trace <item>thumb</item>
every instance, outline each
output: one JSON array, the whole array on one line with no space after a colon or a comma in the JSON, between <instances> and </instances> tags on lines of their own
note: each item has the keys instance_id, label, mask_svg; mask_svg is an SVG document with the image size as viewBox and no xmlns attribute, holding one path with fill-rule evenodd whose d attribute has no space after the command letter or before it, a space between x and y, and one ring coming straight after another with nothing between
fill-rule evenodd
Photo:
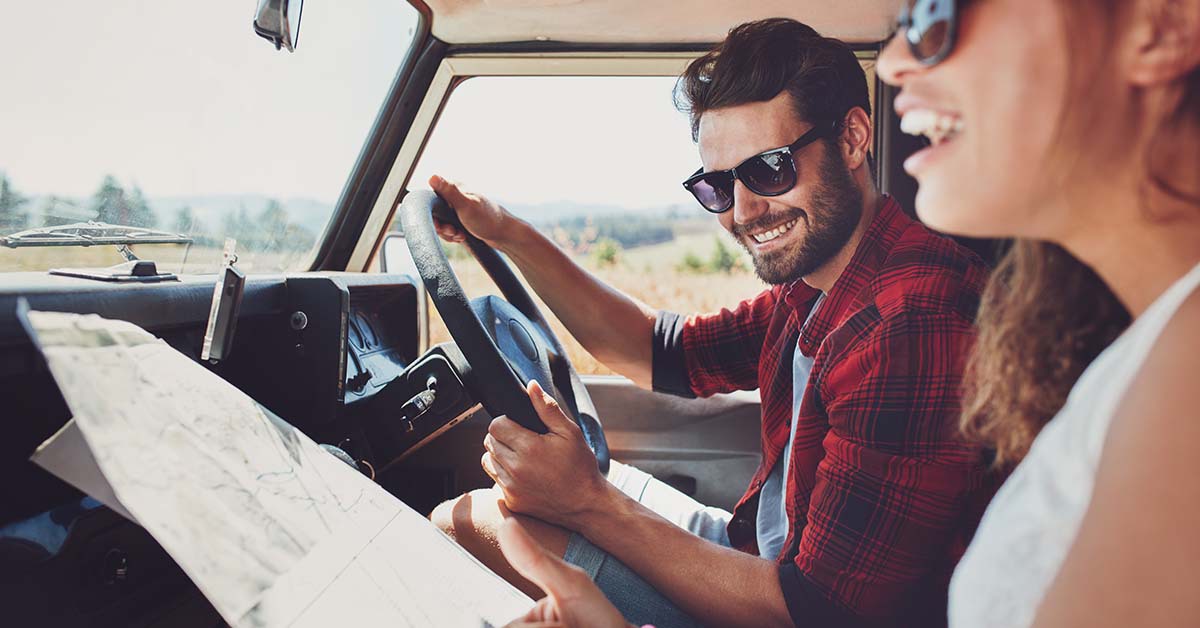
<instances>
[{"instance_id":1,"label":"thumb","mask_svg":"<svg viewBox=\"0 0 1200 628\"><path fill-rule=\"evenodd\" d=\"M576 567L569 565L559 557L554 555L535 541L515 518L508 518L501 525L497 534L502 553L512 566L523 576L534 583L549 595L559 599L571 597L578 585L578 578L585 575Z\"/></svg>"},{"instance_id":2,"label":"thumb","mask_svg":"<svg viewBox=\"0 0 1200 628\"><path fill-rule=\"evenodd\" d=\"M429 180L429 187L456 209L463 207L463 205L472 201L470 200L456 183L451 182L438 175L432 175Z\"/></svg>"},{"instance_id":3,"label":"thumb","mask_svg":"<svg viewBox=\"0 0 1200 628\"><path fill-rule=\"evenodd\" d=\"M555 399L545 392L536 380L530 380L527 386L527 393L536 412L550 431L554 433L561 433L565 430L570 430L577 427L573 421L567 417Z\"/></svg>"}]
</instances>

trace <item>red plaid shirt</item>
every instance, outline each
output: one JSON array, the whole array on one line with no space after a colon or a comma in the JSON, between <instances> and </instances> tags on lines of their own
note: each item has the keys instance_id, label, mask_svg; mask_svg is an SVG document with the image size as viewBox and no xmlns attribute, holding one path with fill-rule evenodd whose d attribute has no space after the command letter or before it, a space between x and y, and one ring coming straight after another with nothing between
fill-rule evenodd
<instances>
[{"instance_id":1,"label":"red plaid shirt","mask_svg":"<svg viewBox=\"0 0 1200 628\"><path fill-rule=\"evenodd\" d=\"M683 319L663 312L656 327L655 389L700 396L759 388L762 401L762 461L727 530L734 548L757 554L755 523L760 489L786 447L793 410L793 350L797 347L814 362L800 406L785 499L791 529L780 557L780 583L794 621L807 626L857 625L871 622L912 626L945 625L947 582L996 486L980 449L959 438L960 382L965 359L973 340L973 320L986 274L985 265L969 250L924 228L887 197L850 262L808 324L804 324L819 292L801 282L772 288L728 311Z\"/></svg>"}]
</instances>

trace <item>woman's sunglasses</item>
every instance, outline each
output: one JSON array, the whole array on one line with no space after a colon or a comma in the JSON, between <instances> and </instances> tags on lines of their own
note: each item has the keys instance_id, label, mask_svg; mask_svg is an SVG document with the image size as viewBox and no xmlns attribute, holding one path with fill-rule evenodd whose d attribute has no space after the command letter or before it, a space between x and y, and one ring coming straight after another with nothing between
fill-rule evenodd
<instances>
[{"instance_id":1,"label":"woman's sunglasses","mask_svg":"<svg viewBox=\"0 0 1200 628\"><path fill-rule=\"evenodd\" d=\"M839 127L838 123L823 123L815 126L790 145L761 153L745 160L732 169L704 172L702 168L682 183L707 211L714 213L723 213L734 205L734 182L739 179L752 193L769 197L785 194L794 187L798 179L798 166L793 154L817 140L835 135Z\"/></svg>"},{"instance_id":2,"label":"woman's sunglasses","mask_svg":"<svg viewBox=\"0 0 1200 628\"><path fill-rule=\"evenodd\" d=\"M954 0L906 0L898 18L897 33L903 35L914 58L923 65L933 66L945 59L952 51L955 45L958 27L958 15L962 5L967 3Z\"/></svg>"}]
</instances>

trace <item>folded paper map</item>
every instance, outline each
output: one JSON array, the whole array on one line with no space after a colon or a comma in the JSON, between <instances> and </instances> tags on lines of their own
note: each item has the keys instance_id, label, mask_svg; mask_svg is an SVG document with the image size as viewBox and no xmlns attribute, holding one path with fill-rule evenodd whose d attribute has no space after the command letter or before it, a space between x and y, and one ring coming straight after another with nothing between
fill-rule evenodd
<instances>
[{"instance_id":1,"label":"folded paper map","mask_svg":"<svg viewBox=\"0 0 1200 628\"><path fill-rule=\"evenodd\" d=\"M410 508L207 369L131 323L80 315L30 311L26 315L30 330L75 418L36 451L32 460L142 525L181 567L231 626L499 626L527 612L533 602L482 565Z\"/></svg>"}]
</instances>

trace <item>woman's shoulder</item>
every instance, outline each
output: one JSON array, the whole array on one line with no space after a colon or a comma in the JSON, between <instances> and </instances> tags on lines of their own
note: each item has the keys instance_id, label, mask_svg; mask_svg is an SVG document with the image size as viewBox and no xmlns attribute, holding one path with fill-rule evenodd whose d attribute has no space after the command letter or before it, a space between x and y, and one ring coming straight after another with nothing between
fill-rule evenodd
<instances>
[{"instance_id":1,"label":"woman's shoulder","mask_svg":"<svg viewBox=\"0 0 1200 628\"><path fill-rule=\"evenodd\" d=\"M1195 289L1184 298L1153 339L1145 359L1118 407L1109 441L1120 442L1129 430L1148 431L1167 442L1189 434L1200 438L1200 379L1196 378L1200 370L1200 289ZM1192 440L1189 448L1194 447L1196 440Z\"/></svg>"}]
</instances>

